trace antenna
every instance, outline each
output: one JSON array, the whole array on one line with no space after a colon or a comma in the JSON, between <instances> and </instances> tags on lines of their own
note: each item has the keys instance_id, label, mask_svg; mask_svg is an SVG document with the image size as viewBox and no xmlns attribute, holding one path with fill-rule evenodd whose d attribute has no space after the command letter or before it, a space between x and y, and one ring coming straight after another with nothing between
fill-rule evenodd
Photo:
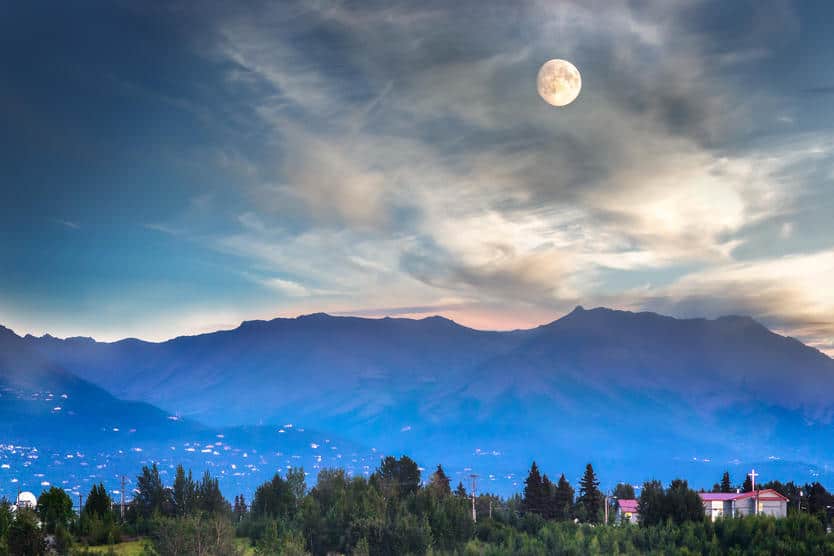
<instances>
[{"instance_id":1,"label":"antenna","mask_svg":"<svg viewBox=\"0 0 834 556\"><path fill-rule=\"evenodd\" d=\"M121 477L120 501L120 515L122 520L124 520L125 514L125 480L126 478L123 474Z\"/></svg>"},{"instance_id":2,"label":"antenna","mask_svg":"<svg viewBox=\"0 0 834 556\"><path fill-rule=\"evenodd\" d=\"M478 474L470 474L471 484L472 508L472 514L473 522L477 522L476 507L476 496L477 482Z\"/></svg>"}]
</instances>

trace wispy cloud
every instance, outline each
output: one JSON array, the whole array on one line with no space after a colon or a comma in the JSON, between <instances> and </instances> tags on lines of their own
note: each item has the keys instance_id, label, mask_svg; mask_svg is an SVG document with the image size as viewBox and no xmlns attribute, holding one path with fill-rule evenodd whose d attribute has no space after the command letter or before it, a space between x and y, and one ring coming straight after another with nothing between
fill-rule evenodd
<instances>
[{"instance_id":1,"label":"wispy cloud","mask_svg":"<svg viewBox=\"0 0 834 556\"><path fill-rule=\"evenodd\" d=\"M216 249L237 253L294 279L268 278L262 284L288 297L307 298L333 308L323 292L350 292L354 308L383 306L386 295L397 305L431 306L452 297L475 314L537 314L533 306L557 311L578 300L608 299L616 291L648 305L682 306L687 287L694 298L703 286L717 300L743 298L707 277L736 273L736 250L753 240L747 230L772 223L786 237L784 218L792 216L807 189L806 165L830 162L830 151L808 146L819 138L790 139L756 147L731 142L739 131L757 126L753 113L769 99L745 94L721 74L733 66L768 59L768 49L750 44L726 53L718 66L707 64L711 38L689 24L686 8L663 3L642 9L606 5L605 11L584 3L526 3L470 13L471 19L444 20L445 8L399 4L380 10L324 2L236 15L219 23L223 41L214 54L232 62L231 80L239 80L241 70L260 127L269 130L276 158L243 160L244 175L252 209L238 218L242 229L213 239ZM540 103L530 82L539 63L554 53L553 36L559 36L558 54L575 60L584 74L585 90L575 105L558 112ZM684 274L673 286L651 286L648 294L632 291L628 273ZM760 317L805 313L738 301ZM340 46L337 55L327 55L307 40L320 32ZM525 32L523 40L503 24L508 16ZM736 280L753 284L754 270Z\"/></svg>"},{"instance_id":2,"label":"wispy cloud","mask_svg":"<svg viewBox=\"0 0 834 556\"><path fill-rule=\"evenodd\" d=\"M750 87L745 79L772 74L784 43L799 35L797 17L790 5L751 6L749 16L721 22L705 2L522 1L502 4L426 2L347 3L323 0L278 3L181 5L181 16L199 28L188 47L207 65L207 89L168 92L134 79L117 79L121 93L151 101L195 121L204 132L189 151L165 154L223 189L193 182L175 197L182 206L142 212L146 228L184 239L182 248L206 248L227 259L246 290L257 289L264 305L285 312L321 310L367 314L447 314L469 325L508 329L548 321L576 303L659 309L690 316L737 309L823 348L831 343L831 312L821 272L834 245L828 186L834 171L834 147L829 132L807 126L801 109L776 87ZM554 110L537 97L534 81L539 65L552 56L572 59L583 74L583 91L574 105ZM805 99L826 93L826 84L811 80L797 89Z\"/></svg>"},{"instance_id":3,"label":"wispy cloud","mask_svg":"<svg viewBox=\"0 0 834 556\"><path fill-rule=\"evenodd\" d=\"M54 222L66 228L77 230L81 227L79 223L72 221L60 219L54 219Z\"/></svg>"}]
</instances>

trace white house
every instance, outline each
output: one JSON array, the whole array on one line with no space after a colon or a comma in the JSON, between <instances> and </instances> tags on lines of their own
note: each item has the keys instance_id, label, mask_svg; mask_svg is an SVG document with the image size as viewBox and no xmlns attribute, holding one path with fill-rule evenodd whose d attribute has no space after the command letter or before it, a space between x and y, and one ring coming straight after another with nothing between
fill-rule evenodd
<instances>
[{"instance_id":1,"label":"white house","mask_svg":"<svg viewBox=\"0 0 834 556\"><path fill-rule=\"evenodd\" d=\"M768 515L780 518L787 516L787 505L788 499L773 489L766 489L749 492L739 493L699 493L707 516L713 521L722 517L741 517L751 515Z\"/></svg>"}]
</instances>

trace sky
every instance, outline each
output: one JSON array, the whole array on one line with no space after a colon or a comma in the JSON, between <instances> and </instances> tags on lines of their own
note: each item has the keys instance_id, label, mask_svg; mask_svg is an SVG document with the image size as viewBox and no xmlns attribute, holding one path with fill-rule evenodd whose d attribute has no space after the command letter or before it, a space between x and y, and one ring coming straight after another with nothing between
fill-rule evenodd
<instances>
[{"instance_id":1,"label":"sky","mask_svg":"<svg viewBox=\"0 0 834 556\"><path fill-rule=\"evenodd\" d=\"M131 336L154 340L236 326L242 320L318 312L374 316L445 316L478 329L510 329L550 322L578 305L654 311L686 318L749 314L774 329L834 355L834 41L825 25L834 15L827 2L697 1L342 2L318 0L275 2L167 2L3 3L0 14L0 322L20 333L92 336L106 341ZM582 72L583 88L576 101L562 109L538 98L535 80L540 65L551 58L568 59Z\"/></svg>"}]
</instances>

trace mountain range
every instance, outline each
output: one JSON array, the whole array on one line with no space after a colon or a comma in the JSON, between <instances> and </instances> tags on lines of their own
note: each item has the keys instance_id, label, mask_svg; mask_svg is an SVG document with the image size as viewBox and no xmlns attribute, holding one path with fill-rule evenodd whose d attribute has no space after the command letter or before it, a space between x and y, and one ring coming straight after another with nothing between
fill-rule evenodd
<instances>
[{"instance_id":1,"label":"mountain range","mask_svg":"<svg viewBox=\"0 0 834 556\"><path fill-rule=\"evenodd\" d=\"M834 443L830 394L834 389L834 360L794 339L775 334L751 318L679 319L653 314L578 307L563 318L533 329L504 332L477 331L438 316L424 319L336 317L324 314L243 323L239 328L155 343L132 339L105 344L88 338L20 337L4 329L0 332L0 385L23 392L37 383L50 392L84 390L91 401L83 405L101 412L133 410L153 434L169 444L184 435L219 434L270 452L275 431L309 431L297 448L316 445L303 456L320 465L324 440L350 445L351 461L360 472L381 453L408 453L427 468L441 462L462 478L474 471L483 474L487 490L516 491L533 457L551 474L565 473L573 480L588 460L596 464L605 483L685 476L698 486L710 486L727 467L741 480L749 465L783 480L825 475ZM2 434L31 429L11 420Z\"/></svg>"}]
</instances>

